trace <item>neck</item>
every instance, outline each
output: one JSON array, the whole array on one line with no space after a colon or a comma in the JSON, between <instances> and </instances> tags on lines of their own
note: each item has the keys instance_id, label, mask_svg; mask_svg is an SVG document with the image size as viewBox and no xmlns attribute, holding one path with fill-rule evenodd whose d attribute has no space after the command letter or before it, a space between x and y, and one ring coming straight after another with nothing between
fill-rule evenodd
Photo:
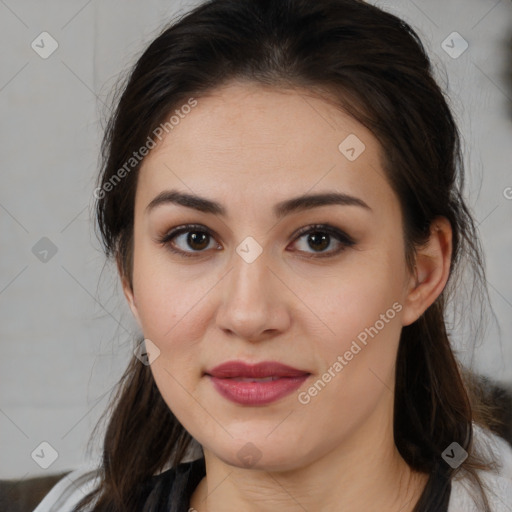
<instances>
[{"instance_id":1,"label":"neck","mask_svg":"<svg viewBox=\"0 0 512 512\"><path fill-rule=\"evenodd\" d=\"M317 458L309 464L278 472L255 469L240 468L226 463L204 448L206 471L206 476L196 488L189 505L198 512L232 512L242 510L250 512L273 512L277 509L283 512L302 510L321 510L325 512L357 512L373 510L378 506L379 512L412 512L428 480L428 475L412 471L400 455L393 441L392 421L388 421L384 430L381 415L380 422L368 421L365 426L359 426L353 434L334 449Z\"/></svg>"}]
</instances>

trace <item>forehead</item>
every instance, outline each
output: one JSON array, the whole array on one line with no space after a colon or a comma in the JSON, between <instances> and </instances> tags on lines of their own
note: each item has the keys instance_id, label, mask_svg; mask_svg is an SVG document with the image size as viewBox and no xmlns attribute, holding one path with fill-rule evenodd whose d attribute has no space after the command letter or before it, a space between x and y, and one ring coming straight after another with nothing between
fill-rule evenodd
<instances>
[{"instance_id":1,"label":"forehead","mask_svg":"<svg viewBox=\"0 0 512 512\"><path fill-rule=\"evenodd\" d=\"M227 203L245 199L258 200L263 204L270 195L276 200L325 189L364 196L367 202L394 200L393 195L382 170L380 144L367 128L329 102L304 90L278 89L248 83L225 86L197 99L197 105L181 114L179 122L146 157L141 166L137 193L140 202L147 203L164 188L176 188L220 200Z\"/></svg>"}]
</instances>

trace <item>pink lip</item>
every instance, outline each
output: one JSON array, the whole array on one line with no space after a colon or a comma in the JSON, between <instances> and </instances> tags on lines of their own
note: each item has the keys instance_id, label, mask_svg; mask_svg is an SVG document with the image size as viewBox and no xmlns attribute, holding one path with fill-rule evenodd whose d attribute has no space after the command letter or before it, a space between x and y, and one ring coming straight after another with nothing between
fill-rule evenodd
<instances>
[{"instance_id":1,"label":"pink lip","mask_svg":"<svg viewBox=\"0 0 512 512\"><path fill-rule=\"evenodd\" d=\"M216 390L224 397L236 403L247 405L265 405L289 394L299 387L309 377L310 373L277 362L267 361L252 365L239 361L229 361L205 372L212 382ZM241 381L236 379L247 378L259 379L273 376L274 380L261 382L253 381Z\"/></svg>"},{"instance_id":2,"label":"pink lip","mask_svg":"<svg viewBox=\"0 0 512 512\"><path fill-rule=\"evenodd\" d=\"M248 378L282 377L299 377L311 374L310 372L301 370L273 361L264 361L253 365L245 363L241 361L228 361L211 369L205 372L208 375L219 378L236 378L234 377Z\"/></svg>"}]
</instances>

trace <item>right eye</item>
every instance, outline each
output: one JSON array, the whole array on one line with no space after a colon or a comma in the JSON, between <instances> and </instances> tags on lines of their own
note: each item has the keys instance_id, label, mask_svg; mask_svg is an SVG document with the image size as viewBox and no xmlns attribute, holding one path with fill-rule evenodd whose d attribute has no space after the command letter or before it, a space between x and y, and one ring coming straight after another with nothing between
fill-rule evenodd
<instances>
[{"instance_id":1,"label":"right eye","mask_svg":"<svg viewBox=\"0 0 512 512\"><path fill-rule=\"evenodd\" d=\"M192 224L176 227L158 239L158 243L164 246L172 252L184 257L194 257L199 255L207 249L213 237L213 233L204 226ZM187 246L193 251L186 250ZM181 243L181 248L176 247Z\"/></svg>"}]
</instances>

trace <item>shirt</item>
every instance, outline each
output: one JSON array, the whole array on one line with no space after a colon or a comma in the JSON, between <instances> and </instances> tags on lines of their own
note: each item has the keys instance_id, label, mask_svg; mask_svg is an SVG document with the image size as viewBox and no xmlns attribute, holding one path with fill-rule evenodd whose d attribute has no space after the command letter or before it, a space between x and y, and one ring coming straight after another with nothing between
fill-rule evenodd
<instances>
[{"instance_id":1,"label":"shirt","mask_svg":"<svg viewBox=\"0 0 512 512\"><path fill-rule=\"evenodd\" d=\"M512 448L505 440L475 424L474 429L475 444L492 460L498 463L497 472L479 471L479 475L487 486L487 495L492 512L512 512ZM160 496L166 496L164 508L154 509L163 512L193 512L189 505L191 496L199 483L206 473L204 457L196 460L182 463L177 466L152 477L148 487L149 491L146 503L160 501ZM56 484L33 512L71 512L74 506L95 487L97 480L97 471L90 466L80 468L67 475ZM452 484L448 512L481 512L481 508L472 500L472 495L478 496L472 483L464 473L458 473L452 480Z\"/></svg>"}]
</instances>

